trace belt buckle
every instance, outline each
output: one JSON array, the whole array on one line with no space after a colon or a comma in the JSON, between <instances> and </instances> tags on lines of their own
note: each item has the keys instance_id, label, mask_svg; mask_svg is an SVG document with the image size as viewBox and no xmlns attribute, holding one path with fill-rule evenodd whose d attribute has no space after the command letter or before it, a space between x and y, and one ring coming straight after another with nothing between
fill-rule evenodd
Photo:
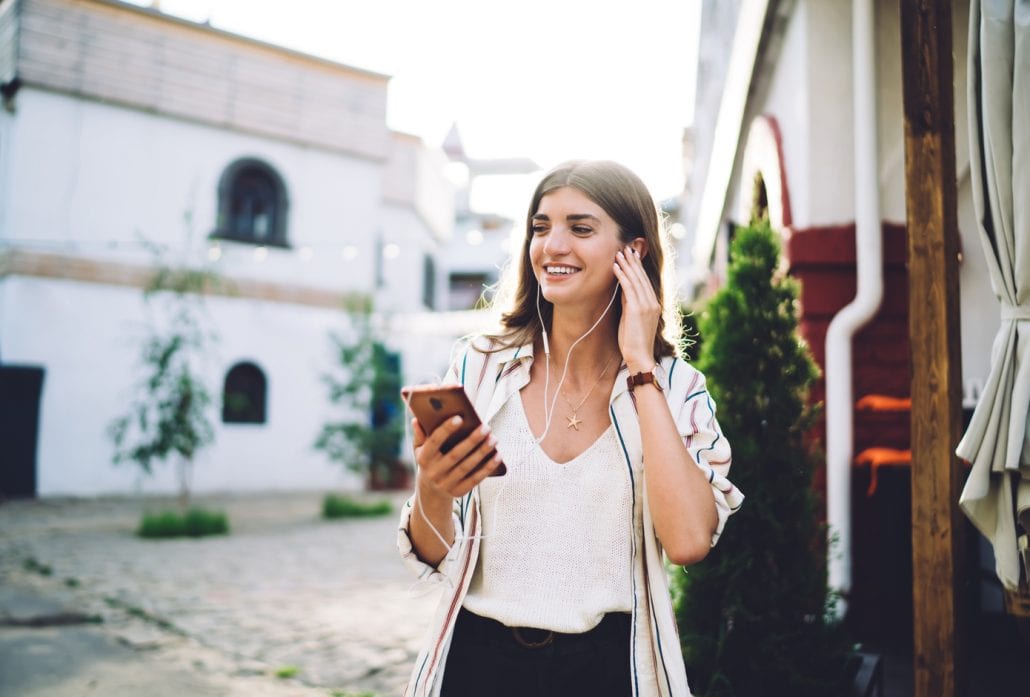
<instances>
[{"instance_id":1,"label":"belt buckle","mask_svg":"<svg viewBox=\"0 0 1030 697\"><path fill-rule=\"evenodd\" d=\"M554 631L548 630L545 638L536 642L527 640L522 636L520 627L512 627L511 629L515 639L522 647L530 649L538 649L543 648L553 643L554 637Z\"/></svg>"}]
</instances>

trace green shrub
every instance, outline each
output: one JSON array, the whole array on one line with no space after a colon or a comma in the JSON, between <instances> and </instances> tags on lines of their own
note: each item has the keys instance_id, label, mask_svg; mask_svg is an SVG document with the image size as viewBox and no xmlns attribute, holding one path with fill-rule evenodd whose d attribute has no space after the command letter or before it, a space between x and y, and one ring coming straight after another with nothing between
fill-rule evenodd
<instances>
[{"instance_id":1,"label":"green shrub","mask_svg":"<svg viewBox=\"0 0 1030 697\"><path fill-rule=\"evenodd\" d=\"M738 231L732 244L727 283L709 302L697 320L704 340L696 366L707 378L709 391L718 405L719 422L734 451L730 477L747 497L738 513L731 518L718 545L702 561L674 574L672 582L684 658L694 693L708 697L756 697L775 693L797 697L834 697L849 694L855 659L845 628L831 613L834 597L827 587L825 528L820 524L812 477L820 452L805 438L817 411L809 402L809 391L819 371L798 331L799 282L781 273L779 236L764 219Z\"/></svg>"},{"instance_id":2,"label":"green shrub","mask_svg":"<svg viewBox=\"0 0 1030 697\"><path fill-rule=\"evenodd\" d=\"M391 502L384 500L371 503L358 502L350 498L329 494L323 499L322 517L329 519L356 517L371 517L389 514L392 510Z\"/></svg>"},{"instance_id":3,"label":"green shrub","mask_svg":"<svg viewBox=\"0 0 1030 697\"><path fill-rule=\"evenodd\" d=\"M44 576L51 576L53 573L52 567L39 561L33 557L30 557L23 562L23 568L27 571L37 573Z\"/></svg>"},{"instance_id":4,"label":"green shrub","mask_svg":"<svg viewBox=\"0 0 1030 697\"><path fill-rule=\"evenodd\" d=\"M321 428L313 447L325 453L330 460L354 472L367 475L371 487L380 474L394 475L393 464L397 459L404 436L404 407L400 399L401 375L399 355L390 351L382 341L375 326L372 302L367 298L354 297L346 304L351 330L349 337L333 333L330 337L335 357L333 368L321 377L329 392L328 398L336 413Z\"/></svg>"},{"instance_id":5,"label":"green shrub","mask_svg":"<svg viewBox=\"0 0 1030 697\"><path fill-rule=\"evenodd\" d=\"M154 513L145 513L137 532L140 537L149 538L197 537L212 535L228 534L229 530L228 522L225 513L216 511L210 511L198 508L190 508L184 513L173 511L165 511Z\"/></svg>"},{"instance_id":6,"label":"green shrub","mask_svg":"<svg viewBox=\"0 0 1030 697\"><path fill-rule=\"evenodd\" d=\"M299 672L299 667L290 665L278 668L275 672L275 676L281 679L288 679L296 676Z\"/></svg>"}]
</instances>

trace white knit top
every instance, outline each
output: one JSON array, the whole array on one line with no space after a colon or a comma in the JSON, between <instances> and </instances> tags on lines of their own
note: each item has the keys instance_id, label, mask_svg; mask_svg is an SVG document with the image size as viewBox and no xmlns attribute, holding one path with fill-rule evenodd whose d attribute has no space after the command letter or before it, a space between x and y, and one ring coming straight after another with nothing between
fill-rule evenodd
<instances>
[{"instance_id":1,"label":"white knit top","mask_svg":"<svg viewBox=\"0 0 1030 697\"><path fill-rule=\"evenodd\" d=\"M477 566L463 604L470 611L499 621L506 625L538 627L563 632L583 632L593 628L607 612L631 612L633 602L632 559L643 533L639 506L634 507L632 485L615 430L611 425L589 448L568 463L556 463L537 445L527 422L519 393L511 397L490 422L508 471L505 476L488 478L480 484L483 536Z\"/></svg>"}]
</instances>

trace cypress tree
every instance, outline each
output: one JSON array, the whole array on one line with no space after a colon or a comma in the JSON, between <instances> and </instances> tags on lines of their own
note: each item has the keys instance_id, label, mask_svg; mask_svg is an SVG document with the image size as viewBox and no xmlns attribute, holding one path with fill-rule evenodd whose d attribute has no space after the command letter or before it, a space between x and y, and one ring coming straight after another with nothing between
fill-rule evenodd
<instances>
[{"instance_id":1,"label":"cypress tree","mask_svg":"<svg viewBox=\"0 0 1030 697\"><path fill-rule=\"evenodd\" d=\"M706 375L710 392L718 405L720 426L734 448L730 477L746 496L743 507L732 517L723 536L704 561L674 574L673 587L683 652L693 691L706 697L743 697L777 695L831 697L848 693L853 655L842 626L830 614L832 599L827 588L824 527L817 518L817 500L811 486L816 454L804 437L815 415L807 394L819 371L798 332L798 282L779 270L779 240L765 219L739 230L732 242L727 284L708 303L698 320L702 343L697 367Z\"/></svg>"}]
</instances>

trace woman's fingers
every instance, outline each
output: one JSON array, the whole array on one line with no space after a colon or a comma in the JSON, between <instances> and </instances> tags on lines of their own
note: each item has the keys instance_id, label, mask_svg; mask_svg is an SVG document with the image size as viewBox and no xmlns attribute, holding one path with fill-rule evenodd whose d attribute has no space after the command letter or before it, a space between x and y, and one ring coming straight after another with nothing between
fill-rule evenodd
<instances>
[{"instance_id":1,"label":"woman's fingers","mask_svg":"<svg viewBox=\"0 0 1030 697\"><path fill-rule=\"evenodd\" d=\"M642 287L640 276L634 267L634 262L639 263L632 253L620 251L617 256L615 267L616 275L619 280L623 290L624 300L632 306L640 306L644 299L643 294L646 290Z\"/></svg>"},{"instance_id":2,"label":"woman's fingers","mask_svg":"<svg viewBox=\"0 0 1030 697\"><path fill-rule=\"evenodd\" d=\"M454 490L454 496L458 497L462 496L479 484L485 479L491 475L502 462L500 455L495 453L489 460L483 463L483 466L473 470L471 474L457 484Z\"/></svg>"},{"instance_id":3,"label":"woman's fingers","mask_svg":"<svg viewBox=\"0 0 1030 697\"><path fill-rule=\"evenodd\" d=\"M422 446L426 439L426 435L417 418L412 418L411 422L413 434L412 441L413 447L418 448Z\"/></svg>"},{"instance_id":4,"label":"woman's fingers","mask_svg":"<svg viewBox=\"0 0 1030 697\"><path fill-rule=\"evenodd\" d=\"M459 416L453 416L445 421L432 432L425 441L425 446L434 451L439 451L447 440L460 429L463 419Z\"/></svg>"},{"instance_id":5,"label":"woman's fingers","mask_svg":"<svg viewBox=\"0 0 1030 697\"><path fill-rule=\"evenodd\" d=\"M624 313L624 320L630 319L625 313L638 312L641 306L640 292L638 280L630 271L630 262L626 255L621 250L617 256L614 266L614 271L622 289L622 302Z\"/></svg>"},{"instance_id":6,"label":"woman's fingers","mask_svg":"<svg viewBox=\"0 0 1030 697\"><path fill-rule=\"evenodd\" d=\"M653 304L657 305L657 299L652 285L648 277L641 258L635 249L628 247L620 253L620 267L637 301L641 303L646 307Z\"/></svg>"},{"instance_id":7,"label":"woman's fingers","mask_svg":"<svg viewBox=\"0 0 1030 697\"><path fill-rule=\"evenodd\" d=\"M493 471L499 463L499 456L495 458L496 452L496 440L494 436L488 435L472 450L465 455L447 474L442 483L444 488L450 490L465 493Z\"/></svg>"},{"instance_id":8,"label":"woman's fingers","mask_svg":"<svg viewBox=\"0 0 1030 697\"><path fill-rule=\"evenodd\" d=\"M422 442L415 447L416 462L423 474L435 483L440 478L441 462L446 456L441 450L442 446L446 441L460 426L461 418L456 416L441 424L427 437L419 425L413 440L417 439L419 431L423 436ZM413 425L417 423L417 420L413 420Z\"/></svg>"},{"instance_id":9,"label":"woman's fingers","mask_svg":"<svg viewBox=\"0 0 1030 697\"><path fill-rule=\"evenodd\" d=\"M631 365L647 363L652 354L654 337L656 334L661 311L656 295L638 254L632 248L628 247L618 253L614 266L614 271L623 289L623 312L619 329L619 339L620 349L627 362Z\"/></svg>"},{"instance_id":10,"label":"woman's fingers","mask_svg":"<svg viewBox=\"0 0 1030 697\"><path fill-rule=\"evenodd\" d=\"M489 427L482 425L469 435L457 443L446 453L441 452L442 445L460 428L461 420L458 418L449 420L436 429L415 453L422 473L436 487L452 496L458 496L472 488L481 478L473 478L473 483L469 485L466 479L489 454L495 448L496 440L490 433ZM491 466L488 462L485 467L492 471L496 465Z\"/></svg>"}]
</instances>

